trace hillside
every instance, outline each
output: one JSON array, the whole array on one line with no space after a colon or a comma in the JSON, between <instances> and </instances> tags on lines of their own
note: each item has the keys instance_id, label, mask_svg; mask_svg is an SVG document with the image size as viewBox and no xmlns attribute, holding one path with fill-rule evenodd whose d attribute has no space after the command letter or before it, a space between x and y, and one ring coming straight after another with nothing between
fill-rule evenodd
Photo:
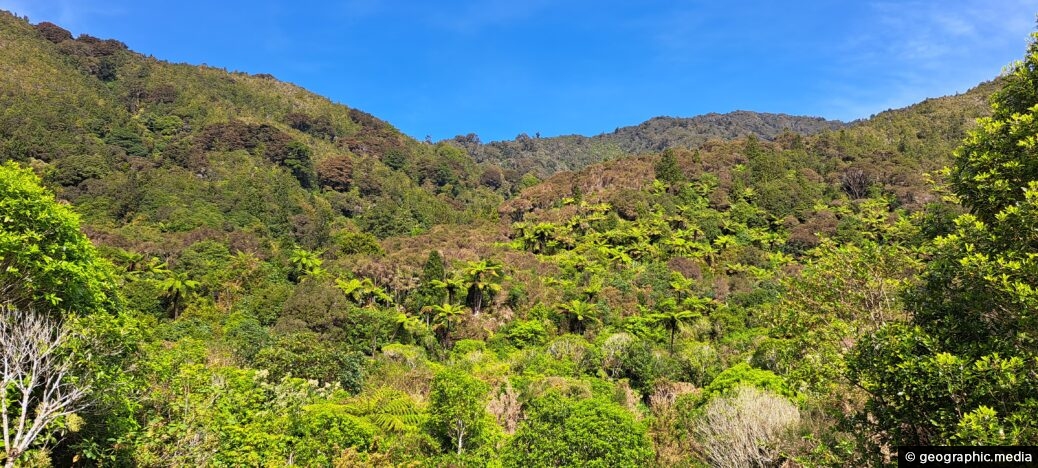
<instances>
[{"instance_id":1,"label":"hillside","mask_svg":"<svg viewBox=\"0 0 1038 468\"><path fill-rule=\"evenodd\" d=\"M598 162L660 151L667 148L696 149L709 140L730 140L752 135L765 140L771 140L785 132L807 135L840 128L847 124L814 117L806 117L743 111L737 111L725 114L713 113L689 118L657 117L635 126L621 127L612 132L589 137L576 135L541 138L522 134L514 140L481 144L474 135L456 137L450 142L466 149L476 161L492 163L524 174L530 173L542 178L561 171L574 171Z\"/></svg>"},{"instance_id":2,"label":"hillside","mask_svg":"<svg viewBox=\"0 0 1038 468\"><path fill-rule=\"evenodd\" d=\"M952 162L952 153L978 118L990 114L987 97L1000 87L996 81L979 85L962 94L930 99L903 109L891 110L835 130L825 130L811 136L785 133L769 141L754 139L713 140L690 149L670 147L684 177L696 178L704 174L717 177L717 184L709 199L718 207L728 206L734 188L748 184L756 188L755 201L779 219L792 215L804 222L815 195L810 195L797 202L789 201L800 194L825 192L830 199L841 196L857 199L880 195L889 197L897 206L917 210L936 199L933 182L941 180L940 170ZM655 175L653 165L659 156L646 154L636 158L616 159L573 172L561 172L535 186L527 188L500 207L502 214L518 219L527 211L551 207L562 198L579 192L592 201L607 201L616 206L635 206L629 192L650 185ZM784 178L775 176L791 169L798 171L795 178Z\"/></svg>"},{"instance_id":3,"label":"hillside","mask_svg":"<svg viewBox=\"0 0 1038 468\"><path fill-rule=\"evenodd\" d=\"M60 196L74 203L91 227L123 239L121 246L150 242L147 231L158 225L163 233L190 237L196 231L249 232L254 244L267 237L315 248L328 246L335 229L359 229L381 236L418 232L439 223L466 222L491 215L510 185L502 177L481 185L482 168L452 146L420 144L379 119L265 75L247 75L209 67L168 63L130 51L121 42L82 35L73 39L70 33L53 24L32 25L7 14L0 15L0 61L1 67L0 159L29 163L57 188Z\"/></svg>"},{"instance_id":4,"label":"hillside","mask_svg":"<svg viewBox=\"0 0 1038 468\"><path fill-rule=\"evenodd\" d=\"M960 95L932 99L848 125L816 119L746 113L651 121L596 137L564 137L479 145L474 137L436 144L416 142L380 119L271 77L165 62L129 50L123 45L0 13L0 335L4 362L25 362L25 353L41 353L50 379L29 378L40 366L4 366L3 424L35 417L41 430L1 447L0 463L34 466L112 465L123 466L890 466L900 445L1035 445L1036 327L1038 194L1034 153L1038 43L1033 41L1023 67ZM531 170L545 169L546 180L469 155L458 144L480 151L529 145ZM563 170L544 161L577 153L595 155ZM561 153L582 146L602 152Z\"/></svg>"}]
</instances>

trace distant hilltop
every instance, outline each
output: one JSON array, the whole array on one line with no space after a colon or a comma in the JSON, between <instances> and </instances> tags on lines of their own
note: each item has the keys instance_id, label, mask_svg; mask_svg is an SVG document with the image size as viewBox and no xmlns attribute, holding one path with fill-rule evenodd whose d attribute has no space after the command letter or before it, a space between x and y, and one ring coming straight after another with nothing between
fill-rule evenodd
<instances>
[{"instance_id":1,"label":"distant hilltop","mask_svg":"<svg viewBox=\"0 0 1038 468\"><path fill-rule=\"evenodd\" d=\"M599 162L647 152L657 152L669 147L694 149L711 139L729 140L753 135L768 141L787 131L807 135L847 127L848 123L815 117L745 111L741 110L723 114L713 113L687 118L661 116L653 118L638 125L618 128L612 132L589 137L577 135L542 138L521 134L516 139L482 144L476 135L459 136L449 141L467 150L472 157L480 162L488 162L523 173L529 172L543 178L558 172L578 170Z\"/></svg>"}]
</instances>

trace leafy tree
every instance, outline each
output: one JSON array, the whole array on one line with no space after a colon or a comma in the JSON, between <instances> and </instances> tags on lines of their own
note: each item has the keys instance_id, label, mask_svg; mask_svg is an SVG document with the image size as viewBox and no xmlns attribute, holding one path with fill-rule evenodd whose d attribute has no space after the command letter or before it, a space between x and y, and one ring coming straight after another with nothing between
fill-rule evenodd
<instances>
[{"instance_id":1,"label":"leafy tree","mask_svg":"<svg viewBox=\"0 0 1038 468\"><path fill-rule=\"evenodd\" d=\"M56 424L66 429L81 429L79 437L72 443L55 447L54 455L70 460L75 454L95 460L111 456L114 450L107 441L120 440L136 427L131 396L138 389L127 364L137 357L142 331L135 319L122 313L122 302L115 289L118 284L111 265L99 257L95 249L79 229L79 218L41 187L39 180L32 172L8 161L0 166L0 297L6 336L1 340L7 357L0 392L5 402L20 395L18 410L8 406L6 414L11 422L24 415L33 419L22 428L6 434L4 451L24 450L27 439L45 440L53 446ZM79 401L70 397L89 389ZM26 439L30 429L36 434ZM86 400L93 405L84 409Z\"/></svg>"},{"instance_id":2,"label":"leafy tree","mask_svg":"<svg viewBox=\"0 0 1038 468\"><path fill-rule=\"evenodd\" d=\"M184 301L191 296L200 285L199 281L193 280L188 278L187 273L168 272L168 276L158 284L167 302L168 308L173 318L177 318L184 305Z\"/></svg>"},{"instance_id":3,"label":"leafy tree","mask_svg":"<svg viewBox=\"0 0 1038 468\"><path fill-rule=\"evenodd\" d=\"M64 41L73 39L72 34L67 30L59 26L49 22L40 22L35 27L38 32L47 40L56 44Z\"/></svg>"},{"instance_id":4,"label":"leafy tree","mask_svg":"<svg viewBox=\"0 0 1038 468\"><path fill-rule=\"evenodd\" d=\"M526 420L521 423L513 438L508 441L502 456L504 465L510 467L533 466L587 467L646 466L651 462L653 452L644 426L635 420L631 414L615 403L596 398L574 401L551 392L533 402Z\"/></svg>"},{"instance_id":5,"label":"leafy tree","mask_svg":"<svg viewBox=\"0 0 1038 468\"><path fill-rule=\"evenodd\" d=\"M377 301L390 306L393 302L392 297L382 288L378 286L369 278L358 279L352 278L345 280L338 278L335 281L337 287L349 298L358 305L373 306Z\"/></svg>"},{"instance_id":6,"label":"leafy tree","mask_svg":"<svg viewBox=\"0 0 1038 468\"><path fill-rule=\"evenodd\" d=\"M460 292L466 290L467 284L464 277L453 276L442 279L434 279L430 281L430 285L437 290L445 292L447 295L447 304L454 304Z\"/></svg>"},{"instance_id":7,"label":"leafy tree","mask_svg":"<svg viewBox=\"0 0 1038 468\"><path fill-rule=\"evenodd\" d=\"M670 337L669 342L669 349L672 355L674 352L674 341L676 332L679 328L697 318L703 315L698 311L674 307L664 312L653 314L651 318L657 323L662 325L668 332Z\"/></svg>"},{"instance_id":8,"label":"leafy tree","mask_svg":"<svg viewBox=\"0 0 1038 468\"><path fill-rule=\"evenodd\" d=\"M682 187L686 180L684 175L677 163L674 149L668 148L661 153L660 159L654 167L656 179L665 183L672 187Z\"/></svg>"},{"instance_id":9,"label":"leafy tree","mask_svg":"<svg viewBox=\"0 0 1038 468\"><path fill-rule=\"evenodd\" d=\"M500 282L503 280L502 266L492 261L484 260L469 262L463 267L463 274L468 286L468 303L472 308L475 315L478 315L482 309L487 298L493 297L495 293L501 290Z\"/></svg>"},{"instance_id":10,"label":"leafy tree","mask_svg":"<svg viewBox=\"0 0 1038 468\"><path fill-rule=\"evenodd\" d=\"M569 330L574 333L580 334L584 332L587 322L591 322L597 320L598 308L596 304L576 299L570 301L559 305L559 309L567 318Z\"/></svg>"},{"instance_id":11,"label":"leafy tree","mask_svg":"<svg viewBox=\"0 0 1038 468\"><path fill-rule=\"evenodd\" d=\"M460 456L464 451L477 448L491 438L494 425L485 409L489 387L478 379L461 370L446 369L437 373L433 379L430 391L430 411L427 429L435 437L440 440L445 449L453 451Z\"/></svg>"},{"instance_id":12,"label":"leafy tree","mask_svg":"<svg viewBox=\"0 0 1038 468\"><path fill-rule=\"evenodd\" d=\"M295 455L313 465L328 465L342 451L348 448L359 448L365 451L370 447L376 431L372 425L351 414L347 406L333 403L317 403L303 406L297 422L293 428L293 434L297 439L293 447Z\"/></svg>"},{"instance_id":13,"label":"leafy tree","mask_svg":"<svg viewBox=\"0 0 1038 468\"><path fill-rule=\"evenodd\" d=\"M0 261L0 297L20 309L34 308L42 312L73 311L84 313L107 310L114 311L118 305L118 297L114 288L115 281L110 264L98 257L95 249L79 229L79 218L67 207L56 202L53 196L41 187L39 178L28 169L22 169L12 161L0 165Z\"/></svg>"},{"instance_id":14,"label":"leafy tree","mask_svg":"<svg viewBox=\"0 0 1038 468\"><path fill-rule=\"evenodd\" d=\"M791 390L782 378L770 371L754 368L743 362L729 368L717 375L709 385L703 390L703 397L708 398L713 396L730 394L742 386L750 386L783 396L791 398L795 396L795 392Z\"/></svg>"},{"instance_id":15,"label":"leafy tree","mask_svg":"<svg viewBox=\"0 0 1038 468\"><path fill-rule=\"evenodd\" d=\"M908 318L899 294L919 272L921 265L904 246L880 244L872 241L842 245L826 240L812 251L813 258L805 264L799 275L783 280L785 292L777 302L764 308L773 341L758 349L758 355L770 363L765 366L786 376L789 381L814 390L824 391L838 384L846 370L844 357L854 342L883 325Z\"/></svg>"},{"instance_id":16,"label":"leafy tree","mask_svg":"<svg viewBox=\"0 0 1038 468\"><path fill-rule=\"evenodd\" d=\"M548 332L541 321L530 320L528 321L515 321L509 324L505 334L514 345L519 348L523 348L542 345L548 339Z\"/></svg>"},{"instance_id":17,"label":"leafy tree","mask_svg":"<svg viewBox=\"0 0 1038 468\"><path fill-rule=\"evenodd\" d=\"M363 356L343 344L319 339L315 333L301 332L277 338L274 343L258 352L254 360L254 365L259 368L268 370L275 381L289 375L296 377L316 380L323 383L338 383L343 389L355 393L362 389L364 379Z\"/></svg>"},{"instance_id":18,"label":"leafy tree","mask_svg":"<svg viewBox=\"0 0 1038 468\"><path fill-rule=\"evenodd\" d=\"M404 392L386 387L381 387L372 391L358 395L348 402L346 408L349 413L366 419L381 430L390 433L401 433L417 431L425 422L425 415L415 403L413 399Z\"/></svg>"},{"instance_id":19,"label":"leafy tree","mask_svg":"<svg viewBox=\"0 0 1038 468\"><path fill-rule=\"evenodd\" d=\"M413 309L420 310L424 307L443 303L446 299L445 292L439 285L444 283L446 273L444 261L442 255L437 250L431 250L424 265L421 277L421 283L418 290L414 295L414 305Z\"/></svg>"},{"instance_id":20,"label":"leafy tree","mask_svg":"<svg viewBox=\"0 0 1038 468\"><path fill-rule=\"evenodd\" d=\"M929 246L932 256L919 287L911 291L908 302L916 327L888 326L857 345L849 361L849 376L871 395L866 416L877 422L880 434L897 444L945 444L977 439L976 426L982 416L990 424L1001 425L1015 443L1032 444L1038 441L1038 425L1032 416L1038 404L1034 375L1038 370L1038 321L1034 313L1038 306L1038 197L1038 35L1033 35L1027 54L1006 79L1005 88L992 97L992 117L980 119L956 152L951 174L953 190L970 212L955 219L955 232L938 238ZM981 408L998 409L995 415Z\"/></svg>"},{"instance_id":21,"label":"leafy tree","mask_svg":"<svg viewBox=\"0 0 1038 468\"><path fill-rule=\"evenodd\" d=\"M323 160L317 165L316 170L319 182L324 186L336 191L345 192L349 190L351 186L353 178L353 165L351 160L346 156L333 156Z\"/></svg>"},{"instance_id":22,"label":"leafy tree","mask_svg":"<svg viewBox=\"0 0 1038 468\"><path fill-rule=\"evenodd\" d=\"M316 277L324 276L325 271L322 267L323 262L320 258L320 253L311 251L298 247L293 249L289 259L298 278L302 279L309 276Z\"/></svg>"},{"instance_id":23,"label":"leafy tree","mask_svg":"<svg viewBox=\"0 0 1038 468\"><path fill-rule=\"evenodd\" d=\"M439 333L442 345L448 343L450 339L451 326L457 322L464 315L464 311L463 307L447 303L442 304L429 307L434 314L433 320L436 324L434 328L441 331Z\"/></svg>"}]
</instances>

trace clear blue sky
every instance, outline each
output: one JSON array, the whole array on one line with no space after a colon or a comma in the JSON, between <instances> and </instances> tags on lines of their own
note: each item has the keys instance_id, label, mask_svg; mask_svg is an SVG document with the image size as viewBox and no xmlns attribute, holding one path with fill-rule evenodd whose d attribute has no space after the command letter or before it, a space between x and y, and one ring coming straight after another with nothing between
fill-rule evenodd
<instances>
[{"instance_id":1,"label":"clear blue sky","mask_svg":"<svg viewBox=\"0 0 1038 468\"><path fill-rule=\"evenodd\" d=\"M853 1L590 1L502 0L442 1L384 0L310 1L0 0L0 7L29 17L32 22L52 21L76 33L121 40L139 52L174 62L201 63L249 73L268 73L384 119L416 138L442 139L475 131L485 141L514 138L518 133L595 135L661 115L686 116L739 109L812 115L848 121L936 96L958 93L999 74L1004 66L1022 57L1038 11L1035 0Z\"/></svg>"}]
</instances>

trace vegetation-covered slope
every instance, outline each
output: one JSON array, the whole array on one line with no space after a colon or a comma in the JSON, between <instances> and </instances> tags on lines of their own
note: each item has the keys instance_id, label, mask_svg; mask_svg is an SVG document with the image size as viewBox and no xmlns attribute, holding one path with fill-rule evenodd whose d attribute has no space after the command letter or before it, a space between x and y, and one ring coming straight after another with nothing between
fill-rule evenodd
<instances>
[{"instance_id":1,"label":"vegetation-covered slope","mask_svg":"<svg viewBox=\"0 0 1038 468\"><path fill-rule=\"evenodd\" d=\"M713 113L689 118L657 117L635 126L619 127L613 132L589 137L574 135L543 138L521 134L514 140L481 144L475 134L455 137L451 143L466 149L475 160L496 164L523 174L530 174L543 178L561 171L574 171L599 162L659 151L668 148L697 149L710 139L730 140L752 135L769 141L785 132L808 135L843 127L845 123L817 118L742 111L736 111L725 114Z\"/></svg>"},{"instance_id":2,"label":"vegetation-covered slope","mask_svg":"<svg viewBox=\"0 0 1038 468\"><path fill-rule=\"evenodd\" d=\"M668 148L555 175L539 184L494 166L480 166L454 145L417 143L375 118L266 77L161 62L86 36L73 41L62 29L0 14L0 104L0 195L0 332L18 331L24 316L50 316L55 336L68 336L55 360L68 371L55 382L90 393L89 404L65 406L28 445L5 444L0 460L27 464L401 466L522 466L881 465L893 462L897 444L1036 444L1034 320L1034 162L1035 48L1015 74L958 96L935 99L813 136L790 132ZM5 377L4 402L25 397L37 409L53 394ZM999 105L993 115L985 103L992 92Z\"/></svg>"},{"instance_id":3,"label":"vegetation-covered slope","mask_svg":"<svg viewBox=\"0 0 1038 468\"><path fill-rule=\"evenodd\" d=\"M417 143L380 120L267 76L252 76L201 66L170 64L130 52L119 42L82 36L77 39L50 23L33 26L5 14L0 25L3 29L3 115L0 124L0 148L4 158L33 164L60 188L61 195L78 205L90 225L115 227L138 220L167 231L184 233L204 228L226 231L260 229L265 236L286 237L312 248L326 244L330 232L304 232L328 227L344 217L380 236L420 231L440 222L465 222L490 214L508 184L497 170L480 185L481 168L453 147Z\"/></svg>"}]
</instances>

